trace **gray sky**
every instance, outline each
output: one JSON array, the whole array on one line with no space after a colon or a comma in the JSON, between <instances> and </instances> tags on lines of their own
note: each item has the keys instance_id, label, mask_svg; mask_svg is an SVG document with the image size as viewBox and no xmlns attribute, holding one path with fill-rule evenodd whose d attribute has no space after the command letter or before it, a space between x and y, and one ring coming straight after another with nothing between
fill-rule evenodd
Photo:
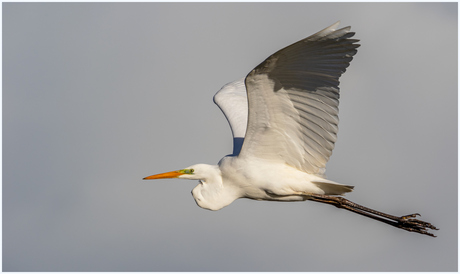
<instances>
[{"instance_id":1,"label":"gray sky","mask_svg":"<svg viewBox=\"0 0 460 274\"><path fill-rule=\"evenodd\" d=\"M458 244L457 175L457 3L289 3L190 3L95 4L85 3L3 3L3 271L457 271ZM197 207L190 192L197 182L185 180L141 181L147 175L183 168L196 163L214 164L232 151L231 131L224 117L212 102L212 96L222 85L242 77L272 53L337 21L343 26L351 25L362 45L341 81L340 128L335 150L327 167L328 179L355 186L355 191L346 196L352 201L396 215L420 212L423 218L441 228L436 239L397 229L373 220L329 206L311 202L283 203L240 200L215 213Z\"/></svg>"}]
</instances>

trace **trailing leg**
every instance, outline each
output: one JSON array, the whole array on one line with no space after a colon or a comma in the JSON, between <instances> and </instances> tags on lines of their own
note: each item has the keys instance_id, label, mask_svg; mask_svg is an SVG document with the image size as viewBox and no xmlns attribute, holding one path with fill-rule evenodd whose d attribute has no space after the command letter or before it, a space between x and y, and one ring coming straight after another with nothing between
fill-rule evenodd
<instances>
[{"instance_id":1,"label":"trailing leg","mask_svg":"<svg viewBox=\"0 0 460 274\"><path fill-rule=\"evenodd\" d=\"M342 208L367 217L383 222L392 226L412 232L414 232L430 236L435 237L432 233L428 232L428 229L438 230L436 227L427 222L416 219L416 217L421 215L417 213L399 217L368 208L355 203L348 200L342 197L333 196L327 195L304 193L303 195L309 200L333 205L339 208Z\"/></svg>"}]
</instances>

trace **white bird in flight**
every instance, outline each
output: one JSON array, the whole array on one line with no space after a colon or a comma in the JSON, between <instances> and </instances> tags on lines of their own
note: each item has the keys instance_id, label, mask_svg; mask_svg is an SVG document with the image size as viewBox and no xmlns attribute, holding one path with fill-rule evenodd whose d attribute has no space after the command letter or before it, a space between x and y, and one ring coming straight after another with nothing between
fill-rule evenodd
<instances>
[{"instance_id":1,"label":"white bird in flight","mask_svg":"<svg viewBox=\"0 0 460 274\"><path fill-rule=\"evenodd\" d=\"M325 167L332 153L337 136L338 127L339 79L349 65L359 46L357 39L351 39L355 33L350 31L350 27L338 29L339 21L321 31L276 52L251 71L245 78L228 84L216 93L214 101L222 111L230 124L234 140L233 154L223 157L217 165L197 164L178 170L145 177L144 180L153 179L174 178L199 180L199 184L193 189L192 194L199 207L211 210L218 210L241 198L275 201L303 201L307 200L331 204L380 221L405 230L433 236L427 229L438 229L431 224L416 219L417 214L398 217L364 207L339 196L352 191L354 186L344 185L325 178Z\"/></svg>"}]
</instances>

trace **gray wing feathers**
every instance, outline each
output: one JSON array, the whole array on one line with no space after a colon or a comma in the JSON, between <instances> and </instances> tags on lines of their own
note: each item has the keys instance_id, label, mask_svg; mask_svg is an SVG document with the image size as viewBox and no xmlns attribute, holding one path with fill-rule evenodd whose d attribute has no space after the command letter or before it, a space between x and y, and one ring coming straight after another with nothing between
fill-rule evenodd
<instances>
[{"instance_id":1,"label":"gray wing feathers","mask_svg":"<svg viewBox=\"0 0 460 274\"><path fill-rule=\"evenodd\" d=\"M245 82L248 91L249 107L249 114L248 131L251 135L246 137L242 153L246 151L264 157L283 157L287 163L307 172L320 175L324 172L325 166L331 155L337 136L338 126L339 78L349 65L359 46L357 39L350 39L354 34L349 27L336 30L337 23L317 33L280 50L268 58L247 75ZM264 134L268 136L268 132L281 136L277 140L285 144L279 144L278 151L273 151L272 156L267 150L269 141L267 136L267 145L258 151L256 142L249 144L252 140L256 140L263 146ZM274 110L285 112L285 117L276 116L277 123L273 115L264 114L260 111L263 107ZM289 149L294 143L297 147L295 152L282 152ZM267 93L267 87L271 88L272 96ZM264 121L262 125L259 120Z\"/></svg>"},{"instance_id":2,"label":"gray wing feathers","mask_svg":"<svg viewBox=\"0 0 460 274\"><path fill-rule=\"evenodd\" d=\"M327 88L329 92L339 97L338 87L339 83L339 78L345 71L349 65L353 55L355 55L359 46L356 39L348 39L355 34L349 31L349 27L335 31L330 27L277 52L271 56L259 66L255 68L255 73L267 73L269 77L275 81L275 91L282 87L286 89L298 89L312 92L317 91L322 87Z\"/></svg>"}]
</instances>

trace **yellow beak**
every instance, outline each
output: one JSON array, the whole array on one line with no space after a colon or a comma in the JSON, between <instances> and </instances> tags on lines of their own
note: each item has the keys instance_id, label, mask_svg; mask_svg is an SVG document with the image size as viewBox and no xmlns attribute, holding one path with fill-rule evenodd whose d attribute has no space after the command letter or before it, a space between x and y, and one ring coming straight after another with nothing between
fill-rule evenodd
<instances>
[{"instance_id":1,"label":"yellow beak","mask_svg":"<svg viewBox=\"0 0 460 274\"><path fill-rule=\"evenodd\" d=\"M170 172L169 172L153 175L143 178L145 180L159 179L172 178L176 178L183 174L182 172L178 171L172 171Z\"/></svg>"}]
</instances>

